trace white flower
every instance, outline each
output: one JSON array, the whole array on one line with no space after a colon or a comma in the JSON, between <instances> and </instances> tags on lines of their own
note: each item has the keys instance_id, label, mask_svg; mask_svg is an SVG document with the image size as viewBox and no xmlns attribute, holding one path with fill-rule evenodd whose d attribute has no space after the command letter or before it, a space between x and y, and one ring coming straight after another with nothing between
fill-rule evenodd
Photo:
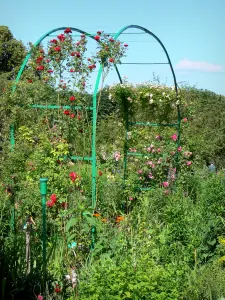
<instances>
[{"instance_id":1,"label":"white flower","mask_svg":"<svg viewBox=\"0 0 225 300\"><path fill-rule=\"evenodd\" d=\"M162 101L160 98L159 100L160 104Z\"/></svg>"},{"instance_id":2,"label":"white flower","mask_svg":"<svg viewBox=\"0 0 225 300\"><path fill-rule=\"evenodd\" d=\"M108 99L111 100L112 98L112 94L109 94Z\"/></svg>"},{"instance_id":3,"label":"white flower","mask_svg":"<svg viewBox=\"0 0 225 300\"><path fill-rule=\"evenodd\" d=\"M180 101L178 99L176 102L176 105L179 105L180 103Z\"/></svg>"},{"instance_id":4,"label":"white flower","mask_svg":"<svg viewBox=\"0 0 225 300\"><path fill-rule=\"evenodd\" d=\"M149 103L152 104L154 102L153 99L150 99Z\"/></svg>"},{"instance_id":5,"label":"white flower","mask_svg":"<svg viewBox=\"0 0 225 300\"><path fill-rule=\"evenodd\" d=\"M68 274L64 276L66 277L65 278L68 280L70 280L70 275Z\"/></svg>"},{"instance_id":6,"label":"white flower","mask_svg":"<svg viewBox=\"0 0 225 300\"><path fill-rule=\"evenodd\" d=\"M152 98L153 96L153 94L149 94L149 97Z\"/></svg>"},{"instance_id":7,"label":"white flower","mask_svg":"<svg viewBox=\"0 0 225 300\"><path fill-rule=\"evenodd\" d=\"M127 100L132 103L133 102L132 98L128 97Z\"/></svg>"},{"instance_id":8,"label":"white flower","mask_svg":"<svg viewBox=\"0 0 225 300\"><path fill-rule=\"evenodd\" d=\"M163 92L162 95L165 96L165 92Z\"/></svg>"}]
</instances>

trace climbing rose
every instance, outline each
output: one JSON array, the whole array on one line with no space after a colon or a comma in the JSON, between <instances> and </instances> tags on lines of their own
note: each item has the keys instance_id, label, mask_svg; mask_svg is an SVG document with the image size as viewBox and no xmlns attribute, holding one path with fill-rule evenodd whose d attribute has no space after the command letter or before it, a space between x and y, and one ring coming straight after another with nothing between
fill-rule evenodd
<instances>
[{"instance_id":1,"label":"climbing rose","mask_svg":"<svg viewBox=\"0 0 225 300\"><path fill-rule=\"evenodd\" d=\"M61 290L58 284L56 284L55 291L56 293L60 293L61 291Z\"/></svg>"},{"instance_id":2,"label":"climbing rose","mask_svg":"<svg viewBox=\"0 0 225 300\"><path fill-rule=\"evenodd\" d=\"M75 116L75 114L73 112L71 115L70 113L70 118L74 118Z\"/></svg>"},{"instance_id":3,"label":"climbing rose","mask_svg":"<svg viewBox=\"0 0 225 300\"><path fill-rule=\"evenodd\" d=\"M124 44L124 47L128 47L128 44Z\"/></svg>"},{"instance_id":4,"label":"climbing rose","mask_svg":"<svg viewBox=\"0 0 225 300\"><path fill-rule=\"evenodd\" d=\"M102 31L97 31L97 34L100 35L101 35Z\"/></svg>"},{"instance_id":5,"label":"climbing rose","mask_svg":"<svg viewBox=\"0 0 225 300\"><path fill-rule=\"evenodd\" d=\"M188 166L190 166L192 163L193 162L189 161L185 164Z\"/></svg>"},{"instance_id":6,"label":"climbing rose","mask_svg":"<svg viewBox=\"0 0 225 300\"><path fill-rule=\"evenodd\" d=\"M76 52L73 52L69 55L74 56L75 56Z\"/></svg>"},{"instance_id":7,"label":"climbing rose","mask_svg":"<svg viewBox=\"0 0 225 300\"><path fill-rule=\"evenodd\" d=\"M182 149L182 147L180 145L177 150L180 152Z\"/></svg>"},{"instance_id":8,"label":"climbing rose","mask_svg":"<svg viewBox=\"0 0 225 300\"><path fill-rule=\"evenodd\" d=\"M53 49L57 52L61 51L61 47L59 46L58 46Z\"/></svg>"},{"instance_id":9,"label":"climbing rose","mask_svg":"<svg viewBox=\"0 0 225 300\"><path fill-rule=\"evenodd\" d=\"M62 42L66 39L65 38L64 34L61 34L56 37Z\"/></svg>"},{"instance_id":10,"label":"climbing rose","mask_svg":"<svg viewBox=\"0 0 225 300\"><path fill-rule=\"evenodd\" d=\"M189 120L186 118L187 117L183 118L183 122L187 122Z\"/></svg>"},{"instance_id":11,"label":"climbing rose","mask_svg":"<svg viewBox=\"0 0 225 300\"><path fill-rule=\"evenodd\" d=\"M28 81L28 83L32 83L33 82L30 78Z\"/></svg>"},{"instance_id":12,"label":"climbing rose","mask_svg":"<svg viewBox=\"0 0 225 300\"><path fill-rule=\"evenodd\" d=\"M53 43L57 44L58 41L55 39L50 40L51 43Z\"/></svg>"},{"instance_id":13,"label":"climbing rose","mask_svg":"<svg viewBox=\"0 0 225 300\"><path fill-rule=\"evenodd\" d=\"M76 72L75 71L74 69L70 69L71 74L72 72Z\"/></svg>"},{"instance_id":14,"label":"climbing rose","mask_svg":"<svg viewBox=\"0 0 225 300\"><path fill-rule=\"evenodd\" d=\"M75 96L71 96L70 99L70 101L72 101L76 100Z\"/></svg>"},{"instance_id":15,"label":"climbing rose","mask_svg":"<svg viewBox=\"0 0 225 300\"><path fill-rule=\"evenodd\" d=\"M171 138L173 141L177 141L177 137L178 139L177 134L173 134L171 137Z\"/></svg>"},{"instance_id":16,"label":"climbing rose","mask_svg":"<svg viewBox=\"0 0 225 300\"><path fill-rule=\"evenodd\" d=\"M50 69L46 71L49 73L52 73L54 71Z\"/></svg>"},{"instance_id":17,"label":"climbing rose","mask_svg":"<svg viewBox=\"0 0 225 300\"><path fill-rule=\"evenodd\" d=\"M69 115L70 114L69 110L65 110L64 113L64 115Z\"/></svg>"},{"instance_id":18,"label":"climbing rose","mask_svg":"<svg viewBox=\"0 0 225 300\"><path fill-rule=\"evenodd\" d=\"M40 65L42 66L39 66L35 69L40 71L44 70L44 66Z\"/></svg>"},{"instance_id":19,"label":"climbing rose","mask_svg":"<svg viewBox=\"0 0 225 300\"><path fill-rule=\"evenodd\" d=\"M169 182L163 182L163 186L165 187L169 187Z\"/></svg>"},{"instance_id":20,"label":"climbing rose","mask_svg":"<svg viewBox=\"0 0 225 300\"><path fill-rule=\"evenodd\" d=\"M103 175L103 172L101 171L98 172L100 177L101 176Z\"/></svg>"},{"instance_id":21,"label":"climbing rose","mask_svg":"<svg viewBox=\"0 0 225 300\"><path fill-rule=\"evenodd\" d=\"M66 28L64 31L64 33L68 34L73 32L72 31L70 28Z\"/></svg>"},{"instance_id":22,"label":"climbing rose","mask_svg":"<svg viewBox=\"0 0 225 300\"><path fill-rule=\"evenodd\" d=\"M43 296L39 294L37 297L38 300L43 300Z\"/></svg>"},{"instance_id":23,"label":"climbing rose","mask_svg":"<svg viewBox=\"0 0 225 300\"><path fill-rule=\"evenodd\" d=\"M97 41L101 40L100 39L100 36L98 35L93 38Z\"/></svg>"},{"instance_id":24,"label":"climbing rose","mask_svg":"<svg viewBox=\"0 0 225 300\"><path fill-rule=\"evenodd\" d=\"M54 204L57 200L57 198L56 194L52 194L50 197L51 200Z\"/></svg>"},{"instance_id":25,"label":"climbing rose","mask_svg":"<svg viewBox=\"0 0 225 300\"><path fill-rule=\"evenodd\" d=\"M78 177L77 173L75 172L71 172L69 175L70 179L74 182Z\"/></svg>"},{"instance_id":26,"label":"climbing rose","mask_svg":"<svg viewBox=\"0 0 225 300\"><path fill-rule=\"evenodd\" d=\"M114 59L113 58L109 58L109 62L113 63L114 61Z\"/></svg>"},{"instance_id":27,"label":"climbing rose","mask_svg":"<svg viewBox=\"0 0 225 300\"><path fill-rule=\"evenodd\" d=\"M110 42L114 42L114 39L112 38L109 39Z\"/></svg>"}]
</instances>

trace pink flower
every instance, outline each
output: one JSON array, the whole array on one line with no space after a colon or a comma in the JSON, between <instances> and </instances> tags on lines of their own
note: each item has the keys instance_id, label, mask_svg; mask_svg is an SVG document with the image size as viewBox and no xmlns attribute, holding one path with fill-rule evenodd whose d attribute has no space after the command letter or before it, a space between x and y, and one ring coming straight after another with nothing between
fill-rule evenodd
<instances>
[{"instance_id":1,"label":"pink flower","mask_svg":"<svg viewBox=\"0 0 225 300\"><path fill-rule=\"evenodd\" d=\"M133 197L129 197L129 200L132 201L133 199Z\"/></svg>"},{"instance_id":2,"label":"pink flower","mask_svg":"<svg viewBox=\"0 0 225 300\"><path fill-rule=\"evenodd\" d=\"M187 161L186 165L189 166L193 163L191 161Z\"/></svg>"},{"instance_id":3,"label":"pink flower","mask_svg":"<svg viewBox=\"0 0 225 300\"><path fill-rule=\"evenodd\" d=\"M165 195L169 195L169 190L165 190L164 193Z\"/></svg>"},{"instance_id":4,"label":"pink flower","mask_svg":"<svg viewBox=\"0 0 225 300\"><path fill-rule=\"evenodd\" d=\"M179 153L182 149L182 147L180 145L177 150L178 150Z\"/></svg>"},{"instance_id":5,"label":"pink flower","mask_svg":"<svg viewBox=\"0 0 225 300\"><path fill-rule=\"evenodd\" d=\"M52 194L50 197L51 200L54 204L57 200L57 198L56 194Z\"/></svg>"},{"instance_id":6,"label":"pink flower","mask_svg":"<svg viewBox=\"0 0 225 300\"><path fill-rule=\"evenodd\" d=\"M75 71L74 69L70 69L71 74L72 72L76 72Z\"/></svg>"},{"instance_id":7,"label":"pink flower","mask_svg":"<svg viewBox=\"0 0 225 300\"><path fill-rule=\"evenodd\" d=\"M151 166L153 163L152 161L148 161L147 163L146 161L146 164Z\"/></svg>"},{"instance_id":8,"label":"pink flower","mask_svg":"<svg viewBox=\"0 0 225 300\"><path fill-rule=\"evenodd\" d=\"M158 148L157 151L159 154L161 152L161 148Z\"/></svg>"},{"instance_id":9,"label":"pink flower","mask_svg":"<svg viewBox=\"0 0 225 300\"><path fill-rule=\"evenodd\" d=\"M137 174L138 172L138 174L142 174L143 171L142 170L138 170Z\"/></svg>"},{"instance_id":10,"label":"pink flower","mask_svg":"<svg viewBox=\"0 0 225 300\"><path fill-rule=\"evenodd\" d=\"M43 297L40 293L37 297L38 300L43 300Z\"/></svg>"},{"instance_id":11,"label":"pink flower","mask_svg":"<svg viewBox=\"0 0 225 300\"><path fill-rule=\"evenodd\" d=\"M154 177L150 172L148 175L149 180L150 179L154 179Z\"/></svg>"},{"instance_id":12,"label":"pink flower","mask_svg":"<svg viewBox=\"0 0 225 300\"><path fill-rule=\"evenodd\" d=\"M177 137L178 139L177 134L173 134L171 137L171 138L173 141L177 141Z\"/></svg>"},{"instance_id":13,"label":"pink flower","mask_svg":"<svg viewBox=\"0 0 225 300\"><path fill-rule=\"evenodd\" d=\"M183 118L183 122L187 122L189 120L186 118L187 117Z\"/></svg>"},{"instance_id":14,"label":"pink flower","mask_svg":"<svg viewBox=\"0 0 225 300\"><path fill-rule=\"evenodd\" d=\"M163 182L163 186L166 188L169 187L169 182Z\"/></svg>"},{"instance_id":15,"label":"pink flower","mask_svg":"<svg viewBox=\"0 0 225 300\"><path fill-rule=\"evenodd\" d=\"M158 135L156 136L156 140L160 140L161 141L162 140L162 136Z\"/></svg>"},{"instance_id":16,"label":"pink flower","mask_svg":"<svg viewBox=\"0 0 225 300\"><path fill-rule=\"evenodd\" d=\"M124 47L128 47L128 44L124 44Z\"/></svg>"},{"instance_id":17,"label":"pink flower","mask_svg":"<svg viewBox=\"0 0 225 300\"><path fill-rule=\"evenodd\" d=\"M120 161L118 160L122 157L121 156L120 152L116 151L114 154L114 157L116 161Z\"/></svg>"}]
</instances>

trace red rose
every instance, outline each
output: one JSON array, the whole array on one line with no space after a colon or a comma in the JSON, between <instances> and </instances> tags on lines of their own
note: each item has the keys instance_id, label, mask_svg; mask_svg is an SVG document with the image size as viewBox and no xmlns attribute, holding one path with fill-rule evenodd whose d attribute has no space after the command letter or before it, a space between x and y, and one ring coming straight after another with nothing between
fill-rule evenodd
<instances>
[{"instance_id":1,"label":"red rose","mask_svg":"<svg viewBox=\"0 0 225 300\"><path fill-rule=\"evenodd\" d=\"M55 291L56 293L60 293L61 291L61 290L58 284L56 284Z\"/></svg>"},{"instance_id":2,"label":"red rose","mask_svg":"<svg viewBox=\"0 0 225 300\"><path fill-rule=\"evenodd\" d=\"M36 63L41 63L41 62L43 59L43 57L41 56L36 59Z\"/></svg>"},{"instance_id":3,"label":"red rose","mask_svg":"<svg viewBox=\"0 0 225 300\"><path fill-rule=\"evenodd\" d=\"M65 110L64 113L64 115L70 115L70 114L69 110Z\"/></svg>"},{"instance_id":4,"label":"red rose","mask_svg":"<svg viewBox=\"0 0 225 300\"><path fill-rule=\"evenodd\" d=\"M98 35L93 38L97 41L99 41L101 37Z\"/></svg>"},{"instance_id":5,"label":"red rose","mask_svg":"<svg viewBox=\"0 0 225 300\"><path fill-rule=\"evenodd\" d=\"M42 49L40 49L40 53L44 53L44 50Z\"/></svg>"},{"instance_id":6,"label":"red rose","mask_svg":"<svg viewBox=\"0 0 225 300\"><path fill-rule=\"evenodd\" d=\"M44 66L40 65L42 66L39 66L35 69L40 71L44 70Z\"/></svg>"},{"instance_id":7,"label":"red rose","mask_svg":"<svg viewBox=\"0 0 225 300\"><path fill-rule=\"evenodd\" d=\"M113 63L114 61L114 59L113 58L109 58L109 62Z\"/></svg>"},{"instance_id":8,"label":"red rose","mask_svg":"<svg viewBox=\"0 0 225 300\"><path fill-rule=\"evenodd\" d=\"M73 32L72 31L70 28L66 28L64 31L64 33L68 34Z\"/></svg>"},{"instance_id":9,"label":"red rose","mask_svg":"<svg viewBox=\"0 0 225 300\"><path fill-rule=\"evenodd\" d=\"M76 42L76 45L79 46L80 44L80 42Z\"/></svg>"},{"instance_id":10,"label":"red rose","mask_svg":"<svg viewBox=\"0 0 225 300\"><path fill-rule=\"evenodd\" d=\"M97 31L97 34L100 35L102 34L102 31Z\"/></svg>"},{"instance_id":11,"label":"red rose","mask_svg":"<svg viewBox=\"0 0 225 300\"><path fill-rule=\"evenodd\" d=\"M124 47L128 47L128 44L124 44Z\"/></svg>"},{"instance_id":12,"label":"red rose","mask_svg":"<svg viewBox=\"0 0 225 300\"><path fill-rule=\"evenodd\" d=\"M69 175L70 179L74 182L78 177L77 173L75 172L71 172Z\"/></svg>"},{"instance_id":13,"label":"red rose","mask_svg":"<svg viewBox=\"0 0 225 300\"><path fill-rule=\"evenodd\" d=\"M70 69L71 74L72 72L76 72L75 71L74 69Z\"/></svg>"},{"instance_id":14,"label":"red rose","mask_svg":"<svg viewBox=\"0 0 225 300\"><path fill-rule=\"evenodd\" d=\"M50 69L46 71L49 73L52 73L54 71Z\"/></svg>"},{"instance_id":15,"label":"red rose","mask_svg":"<svg viewBox=\"0 0 225 300\"><path fill-rule=\"evenodd\" d=\"M79 116L78 114L77 119L80 120L81 118L80 114Z\"/></svg>"},{"instance_id":16,"label":"red rose","mask_svg":"<svg viewBox=\"0 0 225 300\"><path fill-rule=\"evenodd\" d=\"M75 96L71 96L70 99L70 101L75 101L76 100Z\"/></svg>"},{"instance_id":17,"label":"red rose","mask_svg":"<svg viewBox=\"0 0 225 300\"><path fill-rule=\"evenodd\" d=\"M32 83L33 82L30 78L28 81L28 83Z\"/></svg>"},{"instance_id":18,"label":"red rose","mask_svg":"<svg viewBox=\"0 0 225 300\"><path fill-rule=\"evenodd\" d=\"M62 42L66 39L65 38L64 34L61 34L56 37Z\"/></svg>"},{"instance_id":19,"label":"red rose","mask_svg":"<svg viewBox=\"0 0 225 300\"><path fill-rule=\"evenodd\" d=\"M53 49L57 52L61 51L61 47L59 46L58 46Z\"/></svg>"},{"instance_id":20,"label":"red rose","mask_svg":"<svg viewBox=\"0 0 225 300\"><path fill-rule=\"evenodd\" d=\"M51 43L53 43L57 44L59 42L55 39L50 40Z\"/></svg>"},{"instance_id":21,"label":"red rose","mask_svg":"<svg viewBox=\"0 0 225 300\"><path fill-rule=\"evenodd\" d=\"M70 113L70 118L74 118L76 116L73 112L71 115Z\"/></svg>"},{"instance_id":22,"label":"red rose","mask_svg":"<svg viewBox=\"0 0 225 300\"><path fill-rule=\"evenodd\" d=\"M91 58L86 59L90 62L91 60Z\"/></svg>"},{"instance_id":23,"label":"red rose","mask_svg":"<svg viewBox=\"0 0 225 300\"><path fill-rule=\"evenodd\" d=\"M50 59L46 59L46 62L49 63L50 61Z\"/></svg>"},{"instance_id":24,"label":"red rose","mask_svg":"<svg viewBox=\"0 0 225 300\"><path fill-rule=\"evenodd\" d=\"M56 194L52 194L50 197L50 200L55 204L57 200L57 198Z\"/></svg>"},{"instance_id":25,"label":"red rose","mask_svg":"<svg viewBox=\"0 0 225 300\"><path fill-rule=\"evenodd\" d=\"M76 52L73 52L69 55L74 56L75 56Z\"/></svg>"},{"instance_id":26,"label":"red rose","mask_svg":"<svg viewBox=\"0 0 225 300\"><path fill-rule=\"evenodd\" d=\"M80 58L81 54L78 52L76 52L76 57Z\"/></svg>"},{"instance_id":27,"label":"red rose","mask_svg":"<svg viewBox=\"0 0 225 300\"><path fill-rule=\"evenodd\" d=\"M101 176L103 175L103 172L101 171L98 172L100 177Z\"/></svg>"},{"instance_id":28,"label":"red rose","mask_svg":"<svg viewBox=\"0 0 225 300\"><path fill-rule=\"evenodd\" d=\"M110 42L114 42L114 39L112 38L109 39Z\"/></svg>"}]
</instances>

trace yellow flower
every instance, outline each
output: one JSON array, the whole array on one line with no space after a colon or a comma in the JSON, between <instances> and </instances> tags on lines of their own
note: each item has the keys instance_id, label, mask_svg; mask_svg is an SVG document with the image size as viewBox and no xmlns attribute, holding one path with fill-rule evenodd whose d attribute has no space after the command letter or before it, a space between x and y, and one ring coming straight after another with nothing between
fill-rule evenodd
<instances>
[{"instance_id":1,"label":"yellow flower","mask_svg":"<svg viewBox=\"0 0 225 300\"><path fill-rule=\"evenodd\" d=\"M218 240L221 245L225 246L225 238L223 237L219 237Z\"/></svg>"}]
</instances>

